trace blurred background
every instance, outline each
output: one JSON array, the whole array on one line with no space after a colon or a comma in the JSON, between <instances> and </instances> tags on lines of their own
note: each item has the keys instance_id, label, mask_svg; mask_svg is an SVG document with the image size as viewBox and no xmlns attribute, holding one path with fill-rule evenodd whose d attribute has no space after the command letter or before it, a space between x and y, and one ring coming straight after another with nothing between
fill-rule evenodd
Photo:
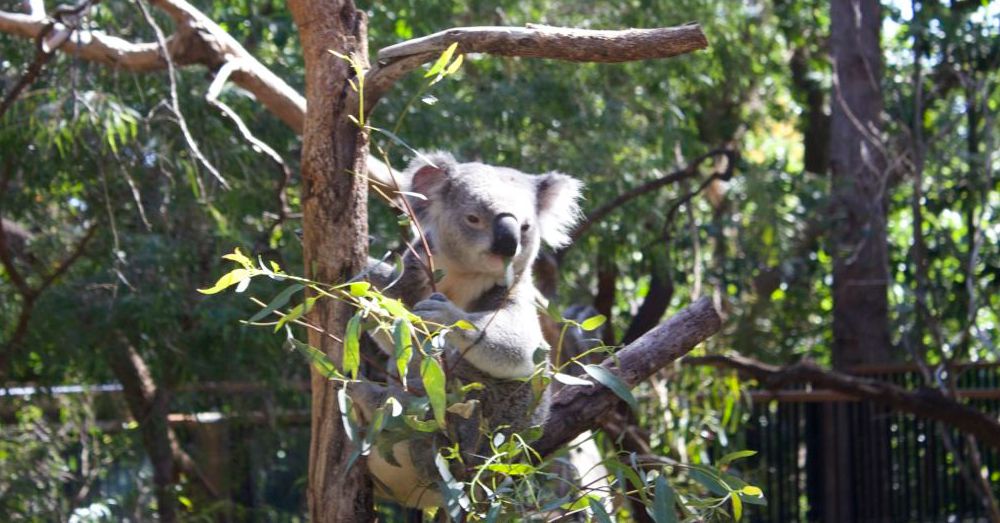
<instances>
[{"instance_id":1,"label":"blurred background","mask_svg":"<svg viewBox=\"0 0 1000 523\"><path fill-rule=\"evenodd\" d=\"M1000 157L996 154L1000 105L1000 2L981 0L820 1L816 0L629 0L621 2L396 0L358 5L369 13L370 50L453 26L546 24L585 28L660 27L699 21L711 44L707 50L667 60L605 65L467 55L459 73L433 85L412 74L378 108L371 122L414 148L449 150L462 160L504 165L535 173L558 169L584 180L588 222L572 246L547 258L554 268L544 287L560 306L589 305L610 318L605 343L627 343L700 295L714 296L728 314L725 329L696 351L697 358L664 371L636 391L641 409L609 419L598 441L609 456L621 451L664 457L676 463L710 463L734 449L759 452L732 466L765 492L767 506L748 506L744 517L756 521L963 521L999 518L1000 460L997 442L959 429L978 412L995 423L1000 409ZM174 98L168 70L126 71L64 52L47 53L8 22L39 2L0 0L0 220L0 519L12 521L155 519L155 488L173 488L185 519L294 522L303 519L309 431L308 364L282 347L283 337L240 324L260 308L241 295L200 296L230 265L219 257L237 247L301 273L298 136L233 82L218 95L287 166L280 169L205 97L215 74L199 64L177 64ZM275 74L301 92L303 65L296 31L283 1L193 2ZM157 42L154 30L134 1L87 4L75 24L132 42ZM372 203L372 253L378 255L399 246L397 219L386 205ZM372 137L398 168L412 155L383 132ZM867 380L896 386L867 396L850 392ZM153 471L166 460L181 472L160 486ZM145 6L169 36L173 22L161 10ZM894 391L910 395L907 409L885 400ZM705 487L681 478L675 488L703 492ZM820 377L801 377L802 368L819 369ZM942 424L947 412L966 418Z\"/></svg>"}]
</instances>

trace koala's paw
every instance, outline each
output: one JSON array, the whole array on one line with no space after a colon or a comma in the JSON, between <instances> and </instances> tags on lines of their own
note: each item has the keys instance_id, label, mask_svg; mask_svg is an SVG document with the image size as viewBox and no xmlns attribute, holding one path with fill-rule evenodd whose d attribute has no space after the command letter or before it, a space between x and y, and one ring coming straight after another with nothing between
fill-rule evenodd
<instances>
[{"instance_id":1,"label":"koala's paw","mask_svg":"<svg viewBox=\"0 0 1000 523\"><path fill-rule=\"evenodd\" d=\"M455 305L445 297L439 293L434 293L428 298L417 303L414 307L412 312L425 321L448 326L466 318L466 313Z\"/></svg>"}]
</instances>

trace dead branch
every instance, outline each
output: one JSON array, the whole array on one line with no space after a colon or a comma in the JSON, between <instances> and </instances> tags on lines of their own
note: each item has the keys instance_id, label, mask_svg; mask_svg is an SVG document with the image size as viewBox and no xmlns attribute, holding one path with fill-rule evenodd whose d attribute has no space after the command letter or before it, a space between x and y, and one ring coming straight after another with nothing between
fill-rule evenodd
<instances>
[{"instance_id":1,"label":"dead branch","mask_svg":"<svg viewBox=\"0 0 1000 523\"><path fill-rule=\"evenodd\" d=\"M609 358L602 363L627 385L633 387L646 380L658 370L682 357L697 345L721 329L722 319L711 298L703 297L616 353L615 358ZM535 449L544 456L557 450L584 431L595 427L602 416L618 402L619 398L609 388L596 384L592 386L566 386L553 397L551 413L545 425L542 438L535 443Z\"/></svg>"},{"instance_id":2,"label":"dead branch","mask_svg":"<svg viewBox=\"0 0 1000 523\"><path fill-rule=\"evenodd\" d=\"M169 55L177 66L202 65L214 70L231 61L237 61L242 65L231 74L233 82L252 93L261 104L298 134L302 133L306 101L296 90L258 61L239 43L213 21L184 0L154 0L150 3L167 13L174 22L174 32L165 42ZM134 43L99 31L79 30L71 31L60 23L55 23L53 31L66 33L66 40L58 49L82 59L133 72L147 72L167 69L168 65L161 53L159 44L155 42ZM43 12L24 14L0 11L0 32L34 40L42 35L49 23Z\"/></svg>"},{"instance_id":3,"label":"dead branch","mask_svg":"<svg viewBox=\"0 0 1000 523\"><path fill-rule=\"evenodd\" d=\"M529 23L524 27L462 27L450 29L383 48L378 53L378 60L387 62L409 56L430 53L439 54L455 43L459 43L459 53L485 53L497 55L556 59L580 62L602 62L611 63L672 57L705 48L709 44L699 25L693 24L666 28L611 30L594 30L558 27Z\"/></svg>"},{"instance_id":4,"label":"dead branch","mask_svg":"<svg viewBox=\"0 0 1000 523\"><path fill-rule=\"evenodd\" d=\"M935 389L921 388L913 391L882 381L854 376L839 372L826 370L811 362L801 362L785 367L770 365L748 357L736 355L712 355L685 360L688 365L705 365L736 370L742 375L756 379L766 389L778 389L788 385L806 383L836 391L850 396L875 402L897 410L940 422L972 435L991 448L1000 449L1000 423L997 419L947 397Z\"/></svg>"},{"instance_id":5,"label":"dead branch","mask_svg":"<svg viewBox=\"0 0 1000 523\"><path fill-rule=\"evenodd\" d=\"M530 24L524 27L458 27L396 44L382 49L378 53L378 64L365 75L365 112L370 111L381 97L401 78L424 63L435 59L452 44L458 43L458 53L482 53L500 56L542 58L581 62L615 63L649 59L667 58L706 48L709 44L699 25L693 24L666 28L611 30L590 30Z\"/></svg>"}]
</instances>

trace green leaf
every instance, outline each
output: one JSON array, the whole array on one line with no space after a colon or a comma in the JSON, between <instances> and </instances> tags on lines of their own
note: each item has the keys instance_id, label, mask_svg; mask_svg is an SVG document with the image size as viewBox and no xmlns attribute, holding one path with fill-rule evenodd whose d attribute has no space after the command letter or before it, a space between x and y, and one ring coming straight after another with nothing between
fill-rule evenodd
<instances>
[{"instance_id":1,"label":"green leaf","mask_svg":"<svg viewBox=\"0 0 1000 523\"><path fill-rule=\"evenodd\" d=\"M676 514L674 510L675 500L675 493L662 474L656 477L654 488L653 511L653 518L656 523L676 523Z\"/></svg>"},{"instance_id":2,"label":"green leaf","mask_svg":"<svg viewBox=\"0 0 1000 523\"><path fill-rule=\"evenodd\" d=\"M609 515L600 501L592 497L588 497L589 508L593 514L595 520L601 523L613 523Z\"/></svg>"},{"instance_id":3,"label":"green leaf","mask_svg":"<svg viewBox=\"0 0 1000 523\"><path fill-rule=\"evenodd\" d=\"M456 41L450 45L440 56L430 69L425 74L424 78L429 78L437 75L442 72L451 59L457 48L458 45Z\"/></svg>"},{"instance_id":4,"label":"green leaf","mask_svg":"<svg viewBox=\"0 0 1000 523\"><path fill-rule=\"evenodd\" d=\"M444 76L448 76L454 74L461 66L463 62L464 55L460 54L446 69L444 72Z\"/></svg>"},{"instance_id":5,"label":"green leaf","mask_svg":"<svg viewBox=\"0 0 1000 523\"><path fill-rule=\"evenodd\" d=\"M520 476L529 475L535 472L537 469L531 465L518 463L513 463L509 464L503 463L494 463L486 466L486 469L495 472L511 476Z\"/></svg>"},{"instance_id":6,"label":"green leaf","mask_svg":"<svg viewBox=\"0 0 1000 523\"><path fill-rule=\"evenodd\" d=\"M251 274L249 270L243 268L239 269L236 269L222 276L211 288L205 289L197 289L198 292L208 295L215 294L233 285L241 282L250 278Z\"/></svg>"},{"instance_id":7,"label":"green leaf","mask_svg":"<svg viewBox=\"0 0 1000 523\"><path fill-rule=\"evenodd\" d=\"M600 498L593 494L588 494L570 503L570 502L563 503L560 507L568 511L574 511L581 510L589 506L591 499L600 503Z\"/></svg>"},{"instance_id":8,"label":"green leaf","mask_svg":"<svg viewBox=\"0 0 1000 523\"><path fill-rule=\"evenodd\" d=\"M425 421L420 419L415 415L404 415L404 421L406 425L414 430L421 432L435 432L439 427L435 420L431 420Z\"/></svg>"},{"instance_id":9,"label":"green leaf","mask_svg":"<svg viewBox=\"0 0 1000 523\"><path fill-rule=\"evenodd\" d=\"M646 486L644 481L632 467L614 460L613 463L617 469L628 481L638 493L644 505L648 505L649 503ZM622 484L621 487L623 491L628 490L627 485Z\"/></svg>"},{"instance_id":10,"label":"green leaf","mask_svg":"<svg viewBox=\"0 0 1000 523\"><path fill-rule=\"evenodd\" d=\"M730 495L733 511L733 517L735 521L739 521L742 519L743 505L741 498L735 492Z\"/></svg>"},{"instance_id":11,"label":"green leaf","mask_svg":"<svg viewBox=\"0 0 1000 523\"><path fill-rule=\"evenodd\" d=\"M396 367L403 386L406 387L407 382L406 379L410 362L413 354L412 341L410 323L404 318L398 318L394 320L393 329L393 335L395 350L393 357L396 363Z\"/></svg>"},{"instance_id":12,"label":"green leaf","mask_svg":"<svg viewBox=\"0 0 1000 523\"><path fill-rule=\"evenodd\" d=\"M351 295L357 297L361 297L366 295L371 286L370 282L362 281L357 282L353 282L349 284L349 291Z\"/></svg>"},{"instance_id":13,"label":"green leaf","mask_svg":"<svg viewBox=\"0 0 1000 523\"><path fill-rule=\"evenodd\" d=\"M350 374L352 379L357 379L357 375L360 367L360 314L358 313L351 317L346 328L343 349L343 357L342 364L344 373Z\"/></svg>"},{"instance_id":14,"label":"green leaf","mask_svg":"<svg viewBox=\"0 0 1000 523\"><path fill-rule=\"evenodd\" d=\"M322 376L328 379L344 379L344 377L337 369L330 359L321 351L313 347L294 338L289 337L286 342L291 348L303 354Z\"/></svg>"},{"instance_id":15,"label":"green leaf","mask_svg":"<svg viewBox=\"0 0 1000 523\"><path fill-rule=\"evenodd\" d=\"M446 378L444 372L436 358L428 356L424 358L421 364L421 375L422 381L433 411L434 417L440 428L444 429L446 425L445 420L447 403L446 396Z\"/></svg>"},{"instance_id":16,"label":"green leaf","mask_svg":"<svg viewBox=\"0 0 1000 523\"><path fill-rule=\"evenodd\" d=\"M725 455L717 461L716 466L721 467L729 463L738 459L744 458L756 455L758 453L753 450L740 450Z\"/></svg>"},{"instance_id":17,"label":"green leaf","mask_svg":"<svg viewBox=\"0 0 1000 523\"><path fill-rule=\"evenodd\" d=\"M595 384L593 382L574 376L562 373L556 373L552 376L555 380L567 385L584 386L592 386Z\"/></svg>"},{"instance_id":18,"label":"green leaf","mask_svg":"<svg viewBox=\"0 0 1000 523\"><path fill-rule=\"evenodd\" d=\"M340 415L348 439L353 442L358 440L359 428L352 418L353 404L351 399L347 391L346 387L340 387L337 391L337 397Z\"/></svg>"},{"instance_id":19,"label":"green leaf","mask_svg":"<svg viewBox=\"0 0 1000 523\"><path fill-rule=\"evenodd\" d=\"M289 286L273 298L266 306L251 317L248 321L252 323L263 319L278 309L286 305L290 299L295 293L304 288L304 285L295 283Z\"/></svg>"},{"instance_id":20,"label":"green leaf","mask_svg":"<svg viewBox=\"0 0 1000 523\"><path fill-rule=\"evenodd\" d=\"M692 479L703 485L707 490L713 494L721 496L729 495L730 490L727 485L712 472L704 467L693 466L689 473Z\"/></svg>"},{"instance_id":21,"label":"green leaf","mask_svg":"<svg viewBox=\"0 0 1000 523\"><path fill-rule=\"evenodd\" d=\"M605 323L607 318L603 314L599 314L586 319L580 325L581 329L585 331L592 331L600 327Z\"/></svg>"},{"instance_id":22,"label":"green leaf","mask_svg":"<svg viewBox=\"0 0 1000 523\"><path fill-rule=\"evenodd\" d=\"M456 328L467 331L473 331L477 330L475 326L471 323L466 320L458 320L453 326Z\"/></svg>"},{"instance_id":23,"label":"green leaf","mask_svg":"<svg viewBox=\"0 0 1000 523\"><path fill-rule=\"evenodd\" d=\"M592 377L615 393L620 398L626 402L633 410L638 410L637 403L629 388L619 377L603 366L590 364L584 366L584 370Z\"/></svg>"},{"instance_id":24,"label":"green leaf","mask_svg":"<svg viewBox=\"0 0 1000 523\"><path fill-rule=\"evenodd\" d=\"M411 321L419 318L408 311L400 300L378 295L379 303L389 316L393 318L405 318Z\"/></svg>"},{"instance_id":25,"label":"green leaf","mask_svg":"<svg viewBox=\"0 0 1000 523\"><path fill-rule=\"evenodd\" d=\"M252 261L245 255L241 251L237 246L233 253L227 254L221 258L229 260L239 263L246 269L250 271L253 267Z\"/></svg>"},{"instance_id":26,"label":"green leaf","mask_svg":"<svg viewBox=\"0 0 1000 523\"><path fill-rule=\"evenodd\" d=\"M294 307L275 324L274 332L278 332L285 324L292 322L309 313L317 300L318 300L318 297L310 297L305 300L305 302Z\"/></svg>"},{"instance_id":27,"label":"green leaf","mask_svg":"<svg viewBox=\"0 0 1000 523\"><path fill-rule=\"evenodd\" d=\"M738 491L738 494L744 503L754 505L767 506L767 501L762 490L758 487L751 485L747 485Z\"/></svg>"}]
</instances>

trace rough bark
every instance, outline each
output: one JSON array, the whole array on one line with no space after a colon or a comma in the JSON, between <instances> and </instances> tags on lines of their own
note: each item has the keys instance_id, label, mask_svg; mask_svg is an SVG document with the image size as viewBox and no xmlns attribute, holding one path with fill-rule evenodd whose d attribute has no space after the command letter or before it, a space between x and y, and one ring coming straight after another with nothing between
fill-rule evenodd
<instances>
[{"instance_id":1,"label":"rough bark","mask_svg":"<svg viewBox=\"0 0 1000 523\"><path fill-rule=\"evenodd\" d=\"M364 176L369 137L348 118L354 107L344 104L352 71L347 61L330 54L331 49L365 63L367 59L367 18L350 0L296 1L288 3L299 31L305 62L306 99L309 109L305 116L301 165L305 270L308 278L322 282L342 282L361 271L367 258L367 182ZM314 370L312 376L312 420L309 465L308 497L310 520L314 522L370 521L374 519L374 501L364 458L349 466L353 445L348 439L341 422L337 400L337 387ZM346 323L353 311L347 303L319 299L311 313L311 323L324 327L329 333L342 340ZM342 360L342 345L332 338L311 329L308 342L323 351L334 361Z\"/></svg>"},{"instance_id":2,"label":"rough bark","mask_svg":"<svg viewBox=\"0 0 1000 523\"><path fill-rule=\"evenodd\" d=\"M831 49L835 72L831 122L831 152L833 226L831 232L834 262L833 275L833 359L835 368L842 369L889 359L888 305L887 294L888 268L885 195L886 165L881 138L882 95L879 83L881 78L881 57L879 40L880 8L877 0L834 0L831 5Z\"/></svg>"},{"instance_id":3,"label":"rough bark","mask_svg":"<svg viewBox=\"0 0 1000 523\"><path fill-rule=\"evenodd\" d=\"M482 53L505 56L555 59L579 62L596 62L611 63L673 57L706 48L709 44L699 25L695 24L666 28L611 30L587 30L530 24L525 27L457 27L383 48L378 54L378 63L366 76L365 102L367 112L401 78L424 63L434 60L453 43L458 43L458 53Z\"/></svg>"}]
</instances>

